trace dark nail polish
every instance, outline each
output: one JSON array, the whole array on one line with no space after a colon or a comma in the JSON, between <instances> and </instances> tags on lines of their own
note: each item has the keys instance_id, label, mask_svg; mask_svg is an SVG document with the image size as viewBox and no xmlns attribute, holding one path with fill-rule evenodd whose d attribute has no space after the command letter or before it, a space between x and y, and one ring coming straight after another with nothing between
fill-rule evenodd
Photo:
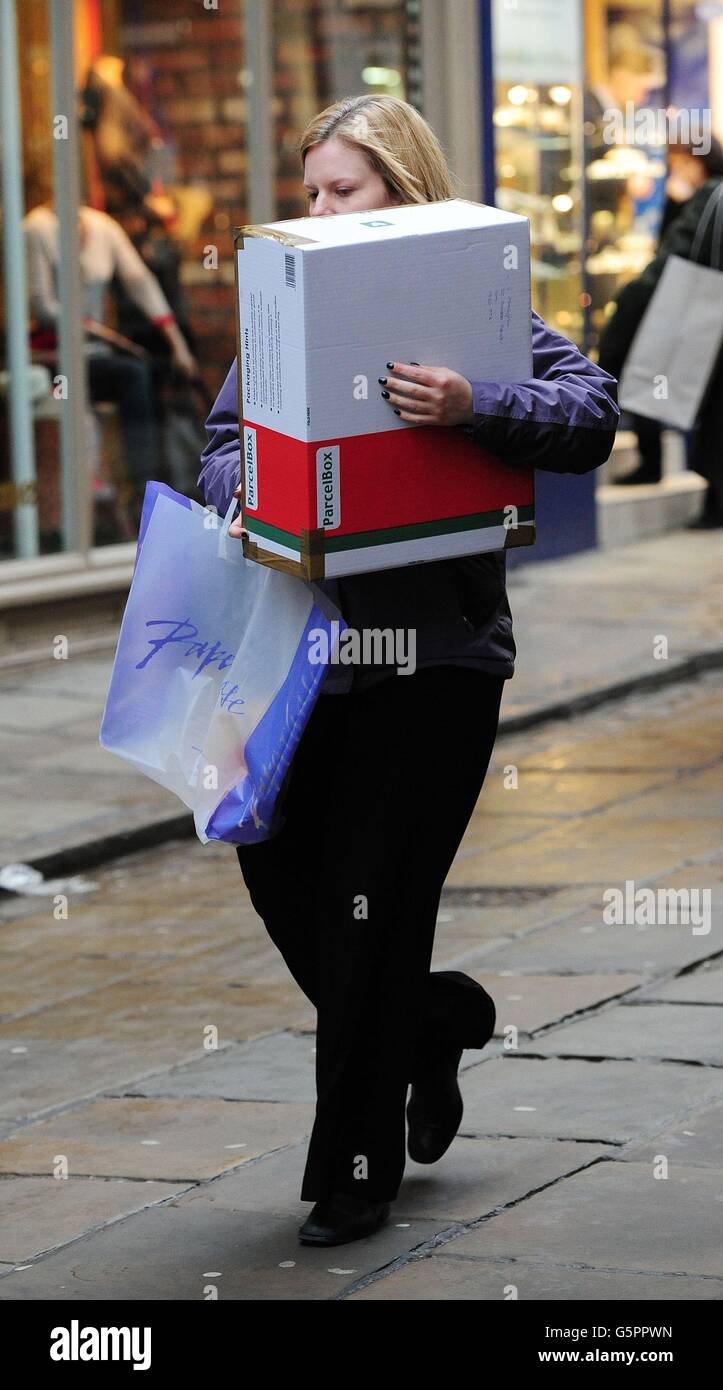
<instances>
[{"instance_id":1,"label":"dark nail polish","mask_svg":"<svg viewBox=\"0 0 723 1390\"><path fill-rule=\"evenodd\" d=\"M390 393L386 390L382 390L381 392L381 396L386 399L390 399Z\"/></svg>"},{"instance_id":2,"label":"dark nail polish","mask_svg":"<svg viewBox=\"0 0 723 1390\"><path fill-rule=\"evenodd\" d=\"M394 363L392 362L388 362L384 365L386 365L387 369L393 369L394 365Z\"/></svg>"},{"instance_id":3,"label":"dark nail polish","mask_svg":"<svg viewBox=\"0 0 723 1390\"><path fill-rule=\"evenodd\" d=\"M378 380L379 384L384 385L386 385L387 381L387 377L381 378L381 376Z\"/></svg>"},{"instance_id":4,"label":"dark nail polish","mask_svg":"<svg viewBox=\"0 0 723 1390\"><path fill-rule=\"evenodd\" d=\"M401 411L399 409L395 408L394 411L395 414L400 415L401 413Z\"/></svg>"},{"instance_id":5,"label":"dark nail polish","mask_svg":"<svg viewBox=\"0 0 723 1390\"><path fill-rule=\"evenodd\" d=\"M412 365L420 365L419 363L412 360L410 363Z\"/></svg>"}]
</instances>

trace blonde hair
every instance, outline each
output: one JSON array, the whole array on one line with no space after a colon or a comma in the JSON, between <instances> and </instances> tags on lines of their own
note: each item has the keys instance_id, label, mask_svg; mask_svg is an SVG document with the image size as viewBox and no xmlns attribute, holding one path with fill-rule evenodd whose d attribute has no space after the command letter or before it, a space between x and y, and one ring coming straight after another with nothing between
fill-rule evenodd
<instances>
[{"instance_id":1,"label":"blonde hair","mask_svg":"<svg viewBox=\"0 0 723 1390\"><path fill-rule=\"evenodd\" d=\"M423 203L457 197L454 176L449 168L443 148L431 127L415 108L407 102L389 94L370 94L343 98L324 109L309 122L300 139L299 149L302 165L309 149L335 136L365 154L373 169L382 177L391 195L404 203Z\"/></svg>"}]
</instances>

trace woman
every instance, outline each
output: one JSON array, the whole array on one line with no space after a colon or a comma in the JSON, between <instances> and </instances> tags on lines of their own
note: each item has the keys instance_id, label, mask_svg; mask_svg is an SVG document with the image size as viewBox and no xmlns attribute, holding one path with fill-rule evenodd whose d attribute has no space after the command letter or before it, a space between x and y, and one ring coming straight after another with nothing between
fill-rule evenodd
<instances>
[{"instance_id":1,"label":"woman","mask_svg":"<svg viewBox=\"0 0 723 1390\"><path fill-rule=\"evenodd\" d=\"M666 240L675 222L682 217L701 188L707 183L710 189L715 184L708 182L723 177L723 146L711 135L709 148L702 152L695 144L671 140L668 145L669 176L666 182L666 194L658 240L658 253L667 245ZM619 298L617 311L604 330L598 355L600 365L620 377L624 360L624 345L629 346L634 332L638 327L649 297L644 285L635 280L629 295L623 290ZM662 428L658 421L634 414L630 419L638 440L640 463L632 472L612 481L615 485L626 486L661 482L662 475ZM663 251L663 261L656 260L652 264L661 268L668 251ZM696 226L700 215L693 205Z\"/></svg>"},{"instance_id":2,"label":"woman","mask_svg":"<svg viewBox=\"0 0 723 1390\"><path fill-rule=\"evenodd\" d=\"M157 471L158 451L154 441L154 418L151 362L146 358L114 350L106 322L108 295L113 282L119 283L148 322L163 336L175 367L188 379L197 375L197 366L158 281L146 265L121 227L106 212L82 204L78 210L79 258L83 291L82 305L89 400L112 400L117 404L126 452L129 482L133 492L132 507L139 519L146 483ZM28 275L29 305L32 324L31 347L55 349L57 342L56 332L61 312L58 290L60 256L58 219L55 211L53 191L45 183L45 200L32 207L23 219Z\"/></svg>"},{"instance_id":3,"label":"woman","mask_svg":"<svg viewBox=\"0 0 723 1390\"><path fill-rule=\"evenodd\" d=\"M331 1245L366 1236L388 1217L405 1166L405 1105L409 1081L409 1153L418 1162L435 1162L451 1144L463 1114L456 1073L463 1048L482 1048L494 1032L495 1005L482 986L458 971L429 971L441 889L480 792L495 739L504 680L512 675L515 651L505 588L505 554L500 552L372 573L323 584L352 628L416 628L417 670L401 679L382 667L331 667L292 764L281 832L268 841L236 851L251 899L296 980L317 1009L317 1109L300 1197L316 1204L299 1232L302 1242ZM611 451L617 420L616 383L533 314L534 379L518 385L471 381L443 366L380 363L380 388L391 409L410 422L460 428L510 463L582 473L603 463ZM308 125L299 148L312 217L454 197L450 174L436 136L415 109L396 97L350 97L327 108ZM198 483L208 502L223 512L239 494L239 433L234 364L206 424L209 436ZM239 518L229 532L243 534Z\"/></svg>"}]
</instances>

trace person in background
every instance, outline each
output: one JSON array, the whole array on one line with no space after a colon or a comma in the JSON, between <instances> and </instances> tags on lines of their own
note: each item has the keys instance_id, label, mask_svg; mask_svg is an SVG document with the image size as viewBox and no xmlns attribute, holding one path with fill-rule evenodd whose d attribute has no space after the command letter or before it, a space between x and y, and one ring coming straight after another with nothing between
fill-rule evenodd
<instances>
[{"instance_id":1,"label":"person in background","mask_svg":"<svg viewBox=\"0 0 723 1390\"><path fill-rule=\"evenodd\" d=\"M658 249L673 222L685 209L697 191L709 179L723 177L723 144L712 134L709 149L705 152L690 142L670 141L667 150L669 174L665 186L666 197L659 230Z\"/></svg>"},{"instance_id":2,"label":"person in background","mask_svg":"<svg viewBox=\"0 0 723 1390\"><path fill-rule=\"evenodd\" d=\"M271 839L237 848L239 864L254 906L294 977L317 1009L317 1106L300 1198L316 1204L298 1233L303 1244L334 1245L367 1236L387 1219L405 1168L405 1107L409 1155L421 1163L435 1163L446 1152L459 1127L463 1106L456 1074L464 1047L482 1049L494 1032L495 1004L478 981L458 970L429 971L442 887L480 793L495 738L504 683L513 673L515 647L505 582L505 551L377 571L319 584L353 629L415 629L416 670L400 679L393 665L330 666L293 760L283 806L285 823ZM533 377L523 382L472 381L443 365L379 361L381 395L406 423L464 429L472 441L518 468L584 473L604 463L612 449L618 418L615 381L532 312ZM435 132L411 104L389 95L362 95L338 101L313 118L300 140L301 163L312 218L454 198L452 176ZM209 438L198 483L206 502L223 514L241 490L239 416L234 362L206 424ZM243 534L242 517L228 527L231 536ZM439 487L444 488L444 448L440 450ZM361 919L357 894L369 905Z\"/></svg>"},{"instance_id":3,"label":"person in background","mask_svg":"<svg viewBox=\"0 0 723 1390\"><path fill-rule=\"evenodd\" d=\"M196 376L197 365L180 330L164 293L120 226L108 214L82 204L78 211L79 260L83 285L83 317L89 396L92 401L108 400L116 402L127 455L128 479L132 489L135 520L139 517L145 485L157 470L157 461L150 361L147 357L118 351L106 322L107 294L115 276L133 301L168 342L173 364L189 378ZM22 219L27 261L32 348L55 348L61 308L58 295L59 231L51 193Z\"/></svg>"},{"instance_id":4,"label":"person in background","mask_svg":"<svg viewBox=\"0 0 723 1390\"><path fill-rule=\"evenodd\" d=\"M663 210L658 243L658 257L668 235L676 222L690 205L696 194L709 180L723 178L723 145L712 135L709 150L701 153L692 143L670 142L668 148L669 175L665 185L666 199ZM599 363L620 377L624 364L623 342L629 347L647 304L647 295L640 296L638 282L628 295L626 285L618 296L616 313L603 330L599 352ZM661 482L662 476L662 427L658 421L632 414L631 425L637 436L640 461L633 471L613 480L615 485L626 486ZM643 275L649 275L650 266Z\"/></svg>"}]
</instances>

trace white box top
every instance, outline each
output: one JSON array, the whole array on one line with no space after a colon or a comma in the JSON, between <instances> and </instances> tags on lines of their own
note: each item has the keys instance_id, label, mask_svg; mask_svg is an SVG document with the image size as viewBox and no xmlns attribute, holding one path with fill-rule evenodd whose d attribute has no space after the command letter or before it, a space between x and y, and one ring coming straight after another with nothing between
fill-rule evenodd
<instances>
[{"instance_id":1,"label":"white box top","mask_svg":"<svg viewBox=\"0 0 723 1390\"><path fill-rule=\"evenodd\" d=\"M463 199L456 198L421 204L410 204L373 210L299 218L253 225L253 230L285 233L294 237L307 238L310 244L300 243L299 250L308 252L325 247L335 247L437 233L464 230L483 233L486 228L525 223L528 219L512 212Z\"/></svg>"}]
</instances>

